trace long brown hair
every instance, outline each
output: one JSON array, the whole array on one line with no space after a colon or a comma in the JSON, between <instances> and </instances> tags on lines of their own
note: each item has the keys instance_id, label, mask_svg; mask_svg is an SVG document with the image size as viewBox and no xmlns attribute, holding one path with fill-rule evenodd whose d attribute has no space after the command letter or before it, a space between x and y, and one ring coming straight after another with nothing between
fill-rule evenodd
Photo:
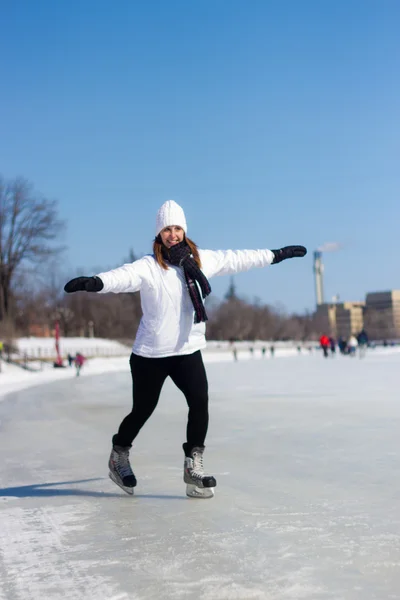
<instances>
[{"instance_id":1,"label":"long brown hair","mask_svg":"<svg viewBox=\"0 0 400 600\"><path fill-rule=\"evenodd\" d=\"M162 250L163 244L161 240L160 236L157 236L153 243L153 251L155 259L160 266L167 271L168 266L162 254ZM201 269L201 262L197 245L190 239L185 236L184 239L188 245L190 249L197 266Z\"/></svg>"}]
</instances>

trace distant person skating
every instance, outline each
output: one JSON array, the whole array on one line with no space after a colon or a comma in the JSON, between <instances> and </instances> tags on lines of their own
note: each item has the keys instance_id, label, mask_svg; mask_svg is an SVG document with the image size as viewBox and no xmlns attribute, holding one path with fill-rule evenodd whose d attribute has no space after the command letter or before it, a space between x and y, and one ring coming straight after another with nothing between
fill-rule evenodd
<instances>
[{"instance_id":1,"label":"distant person skating","mask_svg":"<svg viewBox=\"0 0 400 600\"><path fill-rule=\"evenodd\" d=\"M367 334L365 330L363 329L358 335L357 337L359 353L359 357L362 358L365 356L368 345L369 339Z\"/></svg>"},{"instance_id":2,"label":"distant person skating","mask_svg":"<svg viewBox=\"0 0 400 600\"><path fill-rule=\"evenodd\" d=\"M329 338L327 335L323 334L320 337L319 341L323 352L323 356L326 358L328 357L329 353L330 343Z\"/></svg>"},{"instance_id":3,"label":"distant person skating","mask_svg":"<svg viewBox=\"0 0 400 600\"><path fill-rule=\"evenodd\" d=\"M351 335L347 343L348 351L350 356L355 356L358 344L357 339L354 335Z\"/></svg>"},{"instance_id":4,"label":"distant person skating","mask_svg":"<svg viewBox=\"0 0 400 600\"><path fill-rule=\"evenodd\" d=\"M77 277L67 283L64 289L69 293L78 291L123 293L140 291L143 314L133 346L130 362L133 385L133 409L123 420L113 438L109 466L111 479L128 493L132 494L137 481L129 462L129 452L133 441L156 407L165 381L169 376L185 396L189 408L184 453L184 479L187 495L202 498L211 498L217 480L204 472L203 457L209 418L208 409L208 382L200 351L205 347L205 323L208 319L203 301L212 291L208 280L215 276L232 274L258 267L265 267L291 258L304 256L307 251L303 246L289 246L276 250L201 250L187 235L187 224L183 209L173 201L166 201L157 212L153 253L116 269L90 277Z\"/></svg>"},{"instance_id":5,"label":"distant person skating","mask_svg":"<svg viewBox=\"0 0 400 600\"><path fill-rule=\"evenodd\" d=\"M78 377L86 359L85 358L82 354L78 352L75 357L74 361L76 370L76 374Z\"/></svg>"},{"instance_id":6,"label":"distant person skating","mask_svg":"<svg viewBox=\"0 0 400 600\"><path fill-rule=\"evenodd\" d=\"M67 359L69 367L72 367L74 361L74 357L69 353L68 352Z\"/></svg>"},{"instance_id":7,"label":"distant person skating","mask_svg":"<svg viewBox=\"0 0 400 600\"><path fill-rule=\"evenodd\" d=\"M235 361L239 360L238 359L238 355L237 348L233 339L231 340L230 341L230 346L233 354L234 360Z\"/></svg>"},{"instance_id":8,"label":"distant person skating","mask_svg":"<svg viewBox=\"0 0 400 600\"><path fill-rule=\"evenodd\" d=\"M343 337L339 337L338 341L338 345L340 353L342 354L346 354L347 352L347 342Z\"/></svg>"}]
</instances>

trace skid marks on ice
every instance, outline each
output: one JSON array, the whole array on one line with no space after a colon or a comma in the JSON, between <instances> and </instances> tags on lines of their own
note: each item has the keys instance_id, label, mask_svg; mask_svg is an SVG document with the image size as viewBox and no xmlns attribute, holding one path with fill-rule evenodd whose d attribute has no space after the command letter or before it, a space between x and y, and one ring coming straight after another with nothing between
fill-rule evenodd
<instances>
[{"instance_id":1,"label":"skid marks on ice","mask_svg":"<svg viewBox=\"0 0 400 600\"><path fill-rule=\"evenodd\" d=\"M17 507L1 510L2 530L0 538L0 571L1 575L0 596L7 600L32 600L47 598L54 600L66 599L71 600L97 600L104 598L111 600L128 600L128 595L119 592L104 576L90 575L90 569L96 562L92 560L80 560L85 554L85 544L74 544L74 534L85 530L85 519L91 514L89 508L66 505L62 507L24 508Z\"/></svg>"},{"instance_id":2,"label":"skid marks on ice","mask_svg":"<svg viewBox=\"0 0 400 600\"><path fill-rule=\"evenodd\" d=\"M304 566L289 560L286 568L282 568L281 560L286 548L280 546L277 551L268 547L268 543L252 527L246 526L232 529L215 526L208 526L206 522L204 528L187 527L183 533L172 529L155 534L145 533L130 538L130 562L133 578L141 588L141 600L149 600L159 597L176 600L288 600L323 600L331 597L318 582L314 566Z\"/></svg>"}]
</instances>

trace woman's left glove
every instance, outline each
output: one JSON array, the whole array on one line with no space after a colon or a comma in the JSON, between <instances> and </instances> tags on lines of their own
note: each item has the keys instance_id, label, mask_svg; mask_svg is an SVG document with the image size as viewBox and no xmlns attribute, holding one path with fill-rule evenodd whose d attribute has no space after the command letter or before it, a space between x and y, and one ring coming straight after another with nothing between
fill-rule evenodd
<instances>
[{"instance_id":1,"label":"woman's left glove","mask_svg":"<svg viewBox=\"0 0 400 600\"><path fill-rule=\"evenodd\" d=\"M286 259L297 257L301 257L306 256L307 250L304 246L296 245L291 246L287 246L280 249L274 250L270 250L274 253L274 258L271 264L276 264Z\"/></svg>"}]
</instances>

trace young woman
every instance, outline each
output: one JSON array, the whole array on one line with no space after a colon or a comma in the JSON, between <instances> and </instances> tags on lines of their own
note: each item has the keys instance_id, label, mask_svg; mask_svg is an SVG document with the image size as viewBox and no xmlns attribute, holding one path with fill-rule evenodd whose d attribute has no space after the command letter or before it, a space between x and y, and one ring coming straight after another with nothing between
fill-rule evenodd
<instances>
[{"instance_id":1,"label":"young woman","mask_svg":"<svg viewBox=\"0 0 400 600\"><path fill-rule=\"evenodd\" d=\"M184 481L187 485L186 492L189 497L209 498L213 496L216 479L205 474L203 464L204 445L208 426L208 384L201 351L205 346L205 324L207 317L203 301L212 292L208 279L215 276L230 274L278 263L285 259L304 256L307 251L303 246L290 246L279 249L210 251L200 249L187 236L187 224L183 209L170 199L162 205L157 214L156 223L156 235L153 245L153 253L131 263L95 276L73 278L64 288L67 293L82 291L106 293L123 293L140 291L143 314L132 349L130 365L133 382L133 409L124 419L112 439L112 449L109 461L110 478L126 492L132 494L137 482L129 463L129 451L135 438L156 407L164 381L169 377L184 394L189 408L184 455Z\"/></svg>"}]
</instances>

